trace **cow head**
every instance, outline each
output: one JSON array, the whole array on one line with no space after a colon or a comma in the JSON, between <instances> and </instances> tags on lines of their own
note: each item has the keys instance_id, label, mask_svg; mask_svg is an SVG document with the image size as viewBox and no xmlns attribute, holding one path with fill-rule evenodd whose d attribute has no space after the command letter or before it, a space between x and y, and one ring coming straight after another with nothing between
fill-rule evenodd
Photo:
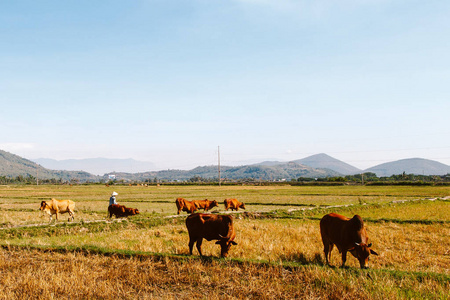
<instances>
[{"instance_id":1,"label":"cow head","mask_svg":"<svg viewBox=\"0 0 450 300\"><path fill-rule=\"evenodd\" d=\"M362 243L355 243L355 247L349 250L354 257L357 258L360 264L360 267L364 269L368 268L369 254L378 255L376 252L369 248L373 245L371 243L367 245L368 244Z\"/></svg>"},{"instance_id":2,"label":"cow head","mask_svg":"<svg viewBox=\"0 0 450 300\"><path fill-rule=\"evenodd\" d=\"M210 208L217 207L218 207L218 202L216 200L212 200L214 201L211 201L210 206Z\"/></svg>"},{"instance_id":3,"label":"cow head","mask_svg":"<svg viewBox=\"0 0 450 300\"><path fill-rule=\"evenodd\" d=\"M232 245L237 245L237 243L232 240L228 237L224 237L220 235L220 239L214 244L219 244L221 247L221 257L227 257L229 251Z\"/></svg>"},{"instance_id":4,"label":"cow head","mask_svg":"<svg viewBox=\"0 0 450 300\"><path fill-rule=\"evenodd\" d=\"M245 209L245 207L244 203L241 203L239 206L240 208Z\"/></svg>"},{"instance_id":5,"label":"cow head","mask_svg":"<svg viewBox=\"0 0 450 300\"><path fill-rule=\"evenodd\" d=\"M135 215L140 214L139 210L136 208L135 210L134 208L134 213Z\"/></svg>"},{"instance_id":6,"label":"cow head","mask_svg":"<svg viewBox=\"0 0 450 300\"><path fill-rule=\"evenodd\" d=\"M46 201L42 201L41 204L40 209L42 212L45 208L47 204Z\"/></svg>"}]
</instances>

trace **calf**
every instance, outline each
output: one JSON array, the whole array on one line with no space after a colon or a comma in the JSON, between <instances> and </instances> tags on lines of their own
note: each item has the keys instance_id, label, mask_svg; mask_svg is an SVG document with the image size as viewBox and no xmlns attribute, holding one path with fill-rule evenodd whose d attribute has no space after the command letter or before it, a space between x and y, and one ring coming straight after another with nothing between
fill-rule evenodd
<instances>
[{"instance_id":1,"label":"calf","mask_svg":"<svg viewBox=\"0 0 450 300\"><path fill-rule=\"evenodd\" d=\"M175 202L177 207L177 214L180 214L180 211L185 211L191 214L195 212L197 209L196 205L192 202L194 201L189 201L183 198L179 197L180 198L177 198Z\"/></svg>"},{"instance_id":2,"label":"calf","mask_svg":"<svg viewBox=\"0 0 450 300\"><path fill-rule=\"evenodd\" d=\"M109 218L110 217L111 219L113 215L117 218L122 217L126 217L139 214L139 213L138 209L133 208L129 208L123 205L115 204L113 204L108 207Z\"/></svg>"},{"instance_id":3,"label":"calf","mask_svg":"<svg viewBox=\"0 0 450 300\"><path fill-rule=\"evenodd\" d=\"M196 243L196 247L201 257L202 255L201 247L203 238L209 241L214 240L219 240L215 243L221 245L221 257L226 257L231 246L237 244L234 240L235 236L235 232L233 224L233 216L225 215L201 214L197 213L187 217L186 221L186 225L189 235L189 251L191 256L192 254L194 242Z\"/></svg>"},{"instance_id":4,"label":"calf","mask_svg":"<svg viewBox=\"0 0 450 300\"><path fill-rule=\"evenodd\" d=\"M214 207L218 207L218 204L216 200L211 201L207 199L203 200L194 200L192 201L198 210L203 209L204 211L208 211L210 209Z\"/></svg>"},{"instance_id":5,"label":"calf","mask_svg":"<svg viewBox=\"0 0 450 300\"><path fill-rule=\"evenodd\" d=\"M239 208L245 209L245 207L244 203L241 202L236 199L231 198L229 199L225 199L224 202L225 209L228 210L230 207L232 211L234 210L238 211Z\"/></svg>"},{"instance_id":6,"label":"calf","mask_svg":"<svg viewBox=\"0 0 450 300\"><path fill-rule=\"evenodd\" d=\"M373 244L368 244L368 237L362 219L359 215L355 215L352 219L346 217L335 213L330 213L323 217L320 222L320 231L324 248L324 252L327 265L331 256L331 252L335 244L339 251L342 255L342 268L345 264L348 250L354 257L358 259L361 268L368 268L369 254L379 255L369 247Z\"/></svg>"}]
</instances>

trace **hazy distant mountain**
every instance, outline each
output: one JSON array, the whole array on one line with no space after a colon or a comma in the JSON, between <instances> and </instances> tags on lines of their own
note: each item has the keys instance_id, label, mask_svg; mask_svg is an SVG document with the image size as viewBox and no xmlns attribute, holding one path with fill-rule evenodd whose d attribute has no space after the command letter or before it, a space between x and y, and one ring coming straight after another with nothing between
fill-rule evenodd
<instances>
[{"instance_id":1,"label":"hazy distant mountain","mask_svg":"<svg viewBox=\"0 0 450 300\"><path fill-rule=\"evenodd\" d=\"M264 161L262 162L253 164L251 165L260 166L274 166L282 164L284 164L287 162L273 161Z\"/></svg>"},{"instance_id":2,"label":"hazy distant mountain","mask_svg":"<svg viewBox=\"0 0 450 300\"><path fill-rule=\"evenodd\" d=\"M450 173L450 166L441 163L436 161L419 158L413 158L409 159L404 159L392 162L386 163L381 164L370 168L363 172L372 172L376 174L380 177L384 176L388 176L402 174L404 171L406 174L429 175L444 175Z\"/></svg>"},{"instance_id":3,"label":"hazy distant mountain","mask_svg":"<svg viewBox=\"0 0 450 300\"><path fill-rule=\"evenodd\" d=\"M302 159L296 160L294 162L315 168L327 168L342 174L345 175L352 175L360 173L363 171L359 169L346 163L336 159L326 154L322 153L316 155L310 156Z\"/></svg>"},{"instance_id":4,"label":"hazy distant mountain","mask_svg":"<svg viewBox=\"0 0 450 300\"><path fill-rule=\"evenodd\" d=\"M218 178L218 166L204 166L195 168L191 170L171 170L138 172L142 169L151 169L153 164L133 160L109 159L91 159L58 161L50 159L43 159L35 160L44 163L48 168L16 155L0 150L0 176L15 177L20 176L39 176L39 179L60 179L64 180L77 179L81 181L97 181L101 179L108 180L108 175L114 172L118 179L133 180L144 180L156 178L160 180L187 180L197 176L210 179ZM221 166L221 178L235 179L252 178L256 180L283 180L298 179L299 177L318 178L340 176L344 174L355 174L363 172L372 172L380 176L389 176L403 173L425 175L444 175L450 173L450 166L435 161L418 158L406 159L383 164L362 171L325 154L320 154L289 162L267 161L257 164L239 166L235 167L227 166ZM103 177L92 175L84 170L94 170L103 173ZM57 168L73 169L78 171L52 170ZM106 169L99 169L107 163ZM103 172L108 169L112 171ZM130 172L120 171L129 170Z\"/></svg>"},{"instance_id":5,"label":"hazy distant mountain","mask_svg":"<svg viewBox=\"0 0 450 300\"><path fill-rule=\"evenodd\" d=\"M326 154L323 153L311 156L301 159L292 161L292 162L317 169L330 169L340 174L338 175L352 175L356 174L361 173L361 170L346 163L336 159ZM260 163L254 164L261 166L274 166L278 165L283 164L283 162L275 161L265 161Z\"/></svg>"},{"instance_id":6,"label":"hazy distant mountain","mask_svg":"<svg viewBox=\"0 0 450 300\"><path fill-rule=\"evenodd\" d=\"M14 178L21 175L25 177L30 176L41 179L61 179L65 181L73 179L77 179L81 181L92 180L98 180L98 177L83 171L60 171L50 170L39 165L31 161L11 153L1 150L0 151L0 176L10 177Z\"/></svg>"},{"instance_id":7,"label":"hazy distant mountain","mask_svg":"<svg viewBox=\"0 0 450 300\"><path fill-rule=\"evenodd\" d=\"M340 174L334 171L327 169L316 169L293 162L287 163L280 163L271 166L263 165L248 165L235 167L225 166L221 166L221 178L234 179L252 178L256 180L284 180L296 179L300 177L318 178L332 176L339 176ZM117 179L134 180L143 180L156 178L160 180L187 180L196 176L204 178L218 178L218 166L203 166L188 170L167 170L134 174L126 173L115 173ZM107 180L107 175L103 178Z\"/></svg>"},{"instance_id":8,"label":"hazy distant mountain","mask_svg":"<svg viewBox=\"0 0 450 300\"><path fill-rule=\"evenodd\" d=\"M81 170L98 175L103 175L112 172L119 172L136 173L145 172L153 170L155 167L154 163L139 161L132 159L115 159L99 158L77 159L58 160L45 158L41 158L32 160L47 168L57 170L75 170L73 171Z\"/></svg>"}]
</instances>

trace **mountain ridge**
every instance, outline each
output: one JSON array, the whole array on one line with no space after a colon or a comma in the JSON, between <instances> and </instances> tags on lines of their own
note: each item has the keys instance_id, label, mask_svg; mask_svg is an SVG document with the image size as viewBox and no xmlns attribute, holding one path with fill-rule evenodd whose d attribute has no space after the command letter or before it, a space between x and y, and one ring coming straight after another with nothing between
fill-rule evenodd
<instances>
[{"instance_id":1,"label":"mountain ridge","mask_svg":"<svg viewBox=\"0 0 450 300\"><path fill-rule=\"evenodd\" d=\"M385 176L390 176L396 174L402 174L404 171L406 174L427 175L443 175L450 174L450 166L444 164L436 161L420 158L408 158L385 163L377 165L367 169L363 172L371 172L376 174L380 177Z\"/></svg>"},{"instance_id":2,"label":"mountain ridge","mask_svg":"<svg viewBox=\"0 0 450 300\"><path fill-rule=\"evenodd\" d=\"M295 179L302 177L328 177L339 176L340 174L334 171L327 169L317 169L291 162L273 166L243 165L245 166L221 166L221 178L232 180L251 178L255 180L276 181ZM218 166L199 166L190 170L167 170L129 174L131 173L116 172L103 175L105 180L111 175L115 175L117 179L133 180L143 180L156 178L159 180L174 180L185 181L196 177L207 178L214 178L218 179Z\"/></svg>"},{"instance_id":3,"label":"mountain ridge","mask_svg":"<svg viewBox=\"0 0 450 300\"><path fill-rule=\"evenodd\" d=\"M73 159L57 160L49 158L43 158L33 159L31 160L49 169L58 170L66 170L73 171L82 170L95 175L102 175L116 171L119 172L123 172L136 173L149 171L155 168L155 164L151 162L139 161L131 158L123 159L114 159L98 157L98 158Z\"/></svg>"},{"instance_id":4,"label":"mountain ridge","mask_svg":"<svg viewBox=\"0 0 450 300\"><path fill-rule=\"evenodd\" d=\"M441 163L436 161L419 158L405 159L382 164L367 169L363 171L323 153L288 162L266 161L256 164L237 166L221 166L221 178L227 178L231 180L249 178L256 180L284 180L297 179L301 177L316 178L334 177L346 175L353 175L368 172L376 173L378 177L396 175L404 173L422 175L443 175L450 174L450 166ZM32 161L10 153L0 150L0 176L16 177L20 175L25 176L39 177L39 179L55 179L70 180L75 179L83 181L94 181L109 180L109 175L119 175L118 178L129 180L148 180L153 178L172 180L189 180L194 177L210 178L218 178L217 166L199 166L190 170L168 170L137 172L107 172L102 176L93 175L85 171L50 170ZM123 161L129 163L131 159ZM135 163L140 161L131 160ZM324 166L318 169L317 166Z\"/></svg>"},{"instance_id":5,"label":"mountain ridge","mask_svg":"<svg viewBox=\"0 0 450 300\"><path fill-rule=\"evenodd\" d=\"M98 177L87 172L81 171L50 170L32 161L2 150L0 150L0 176L16 177L18 176L29 177L34 177L40 179L55 179L68 180L77 179L83 181L93 180L94 181L98 179Z\"/></svg>"}]
</instances>

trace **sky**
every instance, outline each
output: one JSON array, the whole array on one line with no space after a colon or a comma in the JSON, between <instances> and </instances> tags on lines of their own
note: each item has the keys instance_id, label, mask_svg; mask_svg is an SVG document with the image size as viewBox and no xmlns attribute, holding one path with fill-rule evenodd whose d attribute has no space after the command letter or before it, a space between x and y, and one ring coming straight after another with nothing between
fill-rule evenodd
<instances>
[{"instance_id":1,"label":"sky","mask_svg":"<svg viewBox=\"0 0 450 300\"><path fill-rule=\"evenodd\" d=\"M323 153L362 169L400 159L417 157L434 160L450 165L450 0L230 0L36 1L17 0L0 2L0 149L31 159L131 158L154 163L158 169L186 169L219 163L230 166L269 160L289 161Z\"/></svg>"}]
</instances>

